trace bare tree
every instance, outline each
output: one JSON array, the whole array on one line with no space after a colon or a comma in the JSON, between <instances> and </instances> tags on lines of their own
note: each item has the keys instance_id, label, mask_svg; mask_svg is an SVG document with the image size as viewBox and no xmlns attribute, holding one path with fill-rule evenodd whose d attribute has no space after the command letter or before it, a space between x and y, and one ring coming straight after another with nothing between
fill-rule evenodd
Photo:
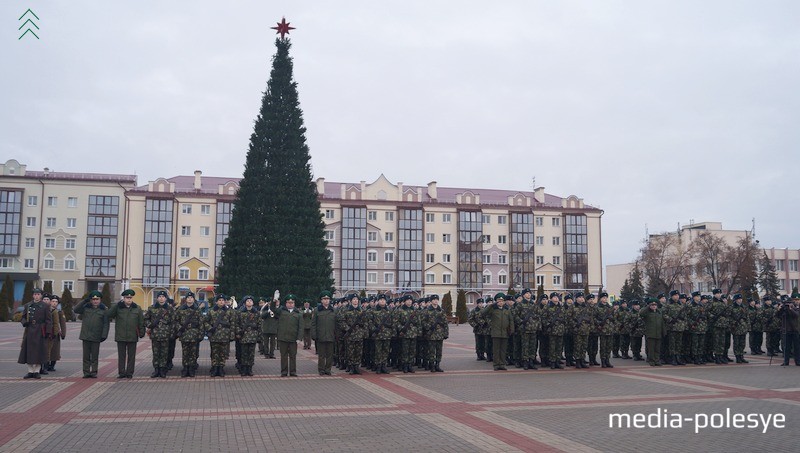
<instances>
[{"instance_id":1,"label":"bare tree","mask_svg":"<svg viewBox=\"0 0 800 453\"><path fill-rule=\"evenodd\" d=\"M699 276L706 276L715 288L720 288L729 281L729 267L727 261L731 252L730 247L721 237L708 232L702 232L694 239L693 244L696 255L696 262L695 266L696 272Z\"/></svg>"},{"instance_id":2,"label":"bare tree","mask_svg":"<svg viewBox=\"0 0 800 453\"><path fill-rule=\"evenodd\" d=\"M652 296L661 293L665 293L678 284L688 282L690 278L693 253L693 245L682 240L680 234L670 233L651 236L641 251L639 262L647 279L647 293Z\"/></svg>"},{"instance_id":3,"label":"bare tree","mask_svg":"<svg viewBox=\"0 0 800 453\"><path fill-rule=\"evenodd\" d=\"M727 292L740 291L747 297L753 297L757 283L758 275L756 263L759 256L759 248L757 243L748 235L739 239L735 247L729 247L728 253L724 260L727 265L722 267L727 271L726 282Z\"/></svg>"}]
</instances>

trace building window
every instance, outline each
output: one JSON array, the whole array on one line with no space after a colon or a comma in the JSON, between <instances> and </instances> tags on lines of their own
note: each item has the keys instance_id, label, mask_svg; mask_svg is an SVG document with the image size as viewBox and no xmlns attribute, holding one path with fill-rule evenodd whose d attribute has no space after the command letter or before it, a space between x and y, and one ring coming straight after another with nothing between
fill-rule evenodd
<instances>
[{"instance_id":1,"label":"building window","mask_svg":"<svg viewBox=\"0 0 800 453\"><path fill-rule=\"evenodd\" d=\"M565 241L564 254L564 267L565 283L568 288L583 288L588 279L588 256L587 223L586 216L582 215L566 215L564 218L564 237Z\"/></svg>"},{"instance_id":2,"label":"building window","mask_svg":"<svg viewBox=\"0 0 800 453\"><path fill-rule=\"evenodd\" d=\"M26 248L30 249L35 247L35 238L26 238L25 241L25 248Z\"/></svg>"},{"instance_id":3,"label":"building window","mask_svg":"<svg viewBox=\"0 0 800 453\"><path fill-rule=\"evenodd\" d=\"M335 210L331 209L326 209L325 212L325 218L328 219L334 219L335 217Z\"/></svg>"},{"instance_id":4,"label":"building window","mask_svg":"<svg viewBox=\"0 0 800 453\"><path fill-rule=\"evenodd\" d=\"M73 291L74 289L74 281L70 280L66 280L62 281L62 291L65 290Z\"/></svg>"},{"instance_id":5,"label":"building window","mask_svg":"<svg viewBox=\"0 0 800 453\"><path fill-rule=\"evenodd\" d=\"M451 284L452 282L452 275L449 273L444 273L442 276L442 283L445 284Z\"/></svg>"},{"instance_id":6,"label":"building window","mask_svg":"<svg viewBox=\"0 0 800 453\"><path fill-rule=\"evenodd\" d=\"M491 222L491 216L489 215L482 215L482 223L485 224L490 224Z\"/></svg>"},{"instance_id":7,"label":"building window","mask_svg":"<svg viewBox=\"0 0 800 453\"><path fill-rule=\"evenodd\" d=\"M560 286L561 284L561 276L559 275L554 275L553 278L553 285L556 286Z\"/></svg>"},{"instance_id":8,"label":"building window","mask_svg":"<svg viewBox=\"0 0 800 453\"><path fill-rule=\"evenodd\" d=\"M503 274L499 274L501 275L498 275L498 284L503 285L507 284L507 275Z\"/></svg>"},{"instance_id":9,"label":"building window","mask_svg":"<svg viewBox=\"0 0 800 453\"><path fill-rule=\"evenodd\" d=\"M13 268L13 259L9 258L0 258L0 268L6 269L10 269Z\"/></svg>"},{"instance_id":10,"label":"building window","mask_svg":"<svg viewBox=\"0 0 800 453\"><path fill-rule=\"evenodd\" d=\"M367 272L367 283L370 284L376 284L377 282L377 272Z\"/></svg>"},{"instance_id":11,"label":"building window","mask_svg":"<svg viewBox=\"0 0 800 453\"><path fill-rule=\"evenodd\" d=\"M792 272L797 272L798 270L798 260L789 260L789 270ZM794 288L797 285L793 285Z\"/></svg>"},{"instance_id":12,"label":"building window","mask_svg":"<svg viewBox=\"0 0 800 453\"><path fill-rule=\"evenodd\" d=\"M210 227L208 226L201 226L200 229L200 236L205 237L211 236L210 235Z\"/></svg>"},{"instance_id":13,"label":"building window","mask_svg":"<svg viewBox=\"0 0 800 453\"><path fill-rule=\"evenodd\" d=\"M64 270L74 270L75 268L75 259L72 257L68 257L64 259Z\"/></svg>"},{"instance_id":14,"label":"building window","mask_svg":"<svg viewBox=\"0 0 800 453\"><path fill-rule=\"evenodd\" d=\"M507 216L503 215L498 215L498 224L507 224Z\"/></svg>"},{"instance_id":15,"label":"building window","mask_svg":"<svg viewBox=\"0 0 800 453\"><path fill-rule=\"evenodd\" d=\"M445 263L451 263L451 254L443 254L442 257L442 262Z\"/></svg>"},{"instance_id":16,"label":"building window","mask_svg":"<svg viewBox=\"0 0 800 453\"><path fill-rule=\"evenodd\" d=\"M491 276L492 275L488 273L484 273L482 276L482 283L485 285L491 285L492 280Z\"/></svg>"},{"instance_id":17,"label":"building window","mask_svg":"<svg viewBox=\"0 0 800 453\"><path fill-rule=\"evenodd\" d=\"M505 235L499 235L498 238L498 244L506 244L507 242L507 236Z\"/></svg>"},{"instance_id":18,"label":"building window","mask_svg":"<svg viewBox=\"0 0 800 453\"><path fill-rule=\"evenodd\" d=\"M435 254L431 253L427 253L425 256L426 258L426 262L427 264L431 264L435 262Z\"/></svg>"},{"instance_id":19,"label":"building window","mask_svg":"<svg viewBox=\"0 0 800 453\"><path fill-rule=\"evenodd\" d=\"M46 269L51 270L55 268L55 261L53 257L48 255L49 256L46 256L43 262L43 268Z\"/></svg>"},{"instance_id":20,"label":"building window","mask_svg":"<svg viewBox=\"0 0 800 453\"><path fill-rule=\"evenodd\" d=\"M56 218L54 217L48 217L46 220L46 227L49 228L55 228L56 226Z\"/></svg>"},{"instance_id":21,"label":"building window","mask_svg":"<svg viewBox=\"0 0 800 453\"><path fill-rule=\"evenodd\" d=\"M330 241L334 241L335 239L335 231L333 230L325 230L324 234L325 240Z\"/></svg>"},{"instance_id":22,"label":"building window","mask_svg":"<svg viewBox=\"0 0 800 453\"><path fill-rule=\"evenodd\" d=\"M366 248L367 238L367 212L365 207L342 207L342 225L340 234L341 246L341 290L357 290L364 289L366 285L366 268L367 252Z\"/></svg>"},{"instance_id":23,"label":"building window","mask_svg":"<svg viewBox=\"0 0 800 453\"><path fill-rule=\"evenodd\" d=\"M442 222L445 223L451 223L451 214L449 213L443 213L442 216Z\"/></svg>"},{"instance_id":24,"label":"building window","mask_svg":"<svg viewBox=\"0 0 800 453\"><path fill-rule=\"evenodd\" d=\"M552 264L556 265L560 265L560 256L553 256L552 260Z\"/></svg>"},{"instance_id":25,"label":"building window","mask_svg":"<svg viewBox=\"0 0 800 453\"><path fill-rule=\"evenodd\" d=\"M537 216L535 219L535 225L538 226L543 226L543 217Z\"/></svg>"},{"instance_id":26,"label":"building window","mask_svg":"<svg viewBox=\"0 0 800 453\"><path fill-rule=\"evenodd\" d=\"M185 226L181 226L181 235L184 236L190 236L191 232L191 226L189 226L183 225Z\"/></svg>"},{"instance_id":27,"label":"building window","mask_svg":"<svg viewBox=\"0 0 800 453\"><path fill-rule=\"evenodd\" d=\"M498 263L501 264L507 264L507 255L505 254L501 254L499 255L498 256Z\"/></svg>"},{"instance_id":28,"label":"building window","mask_svg":"<svg viewBox=\"0 0 800 453\"><path fill-rule=\"evenodd\" d=\"M384 262L387 263L393 263L394 261L394 251L390 250L384 252Z\"/></svg>"},{"instance_id":29,"label":"building window","mask_svg":"<svg viewBox=\"0 0 800 453\"><path fill-rule=\"evenodd\" d=\"M540 265L544 264L544 256L538 255L537 255L535 259L536 265Z\"/></svg>"},{"instance_id":30,"label":"building window","mask_svg":"<svg viewBox=\"0 0 800 453\"><path fill-rule=\"evenodd\" d=\"M68 218L67 221L67 228L76 228L77 220L76 218Z\"/></svg>"},{"instance_id":31,"label":"building window","mask_svg":"<svg viewBox=\"0 0 800 453\"><path fill-rule=\"evenodd\" d=\"M435 234L433 233L426 233L426 243L434 243L435 239Z\"/></svg>"},{"instance_id":32,"label":"building window","mask_svg":"<svg viewBox=\"0 0 800 453\"><path fill-rule=\"evenodd\" d=\"M34 207L38 205L38 196L28 196L27 199L27 206Z\"/></svg>"},{"instance_id":33,"label":"building window","mask_svg":"<svg viewBox=\"0 0 800 453\"><path fill-rule=\"evenodd\" d=\"M560 227L560 220L562 220L558 217L554 217L550 220L552 220L552 226L555 227Z\"/></svg>"},{"instance_id":34,"label":"building window","mask_svg":"<svg viewBox=\"0 0 800 453\"><path fill-rule=\"evenodd\" d=\"M544 243L544 237L542 236L536 236L535 241L536 239L536 245L543 245Z\"/></svg>"},{"instance_id":35,"label":"building window","mask_svg":"<svg viewBox=\"0 0 800 453\"><path fill-rule=\"evenodd\" d=\"M56 239L54 238L46 238L45 241L45 249L55 249L56 245Z\"/></svg>"},{"instance_id":36,"label":"building window","mask_svg":"<svg viewBox=\"0 0 800 453\"><path fill-rule=\"evenodd\" d=\"M385 232L385 242L393 242L394 240L394 233L392 232Z\"/></svg>"},{"instance_id":37,"label":"building window","mask_svg":"<svg viewBox=\"0 0 800 453\"><path fill-rule=\"evenodd\" d=\"M198 269L198 280L209 280L209 270L206 268L202 268Z\"/></svg>"},{"instance_id":38,"label":"building window","mask_svg":"<svg viewBox=\"0 0 800 453\"><path fill-rule=\"evenodd\" d=\"M491 262L491 255L487 254L485 254L482 256L482 260L483 264L490 264Z\"/></svg>"},{"instance_id":39,"label":"building window","mask_svg":"<svg viewBox=\"0 0 800 453\"><path fill-rule=\"evenodd\" d=\"M537 275L536 278L536 285L539 286L543 286L544 284L544 276L542 275Z\"/></svg>"},{"instance_id":40,"label":"building window","mask_svg":"<svg viewBox=\"0 0 800 453\"><path fill-rule=\"evenodd\" d=\"M51 197L47 197L47 206L50 207L57 207L57 201L58 201L57 197L53 196L49 196Z\"/></svg>"},{"instance_id":41,"label":"building window","mask_svg":"<svg viewBox=\"0 0 800 453\"><path fill-rule=\"evenodd\" d=\"M68 197L68 207L71 208L76 208L78 204L78 198L76 197Z\"/></svg>"},{"instance_id":42,"label":"building window","mask_svg":"<svg viewBox=\"0 0 800 453\"><path fill-rule=\"evenodd\" d=\"M377 242L378 240L378 232L374 231L370 231L369 233L368 231L368 242Z\"/></svg>"},{"instance_id":43,"label":"building window","mask_svg":"<svg viewBox=\"0 0 800 453\"><path fill-rule=\"evenodd\" d=\"M422 225L423 213L421 209L399 209L398 214L398 237L397 241L398 247L397 268L398 272L397 279L398 290L417 290L422 289L423 279L422 271L423 261Z\"/></svg>"},{"instance_id":44,"label":"building window","mask_svg":"<svg viewBox=\"0 0 800 453\"><path fill-rule=\"evenodd\" d=\"M451 242L451 234L447 233L446 233L442 235L443 237L443 238L442 242L446 244L452 243Z\"/></svg>"},{"instance_id":45,"label":"building window","mask_svg":"<svg viewBox=\"0 0 800 453\"><path fill-rule=\"evenodd\" d=\"M142 284L147 287L160 286L164 287L169 285L171 270L172 233L173 229L173 200L146 199L145 208L145 228Z\"/></svg>"},{"instance_id":46,"label":"building window","mask_svg":"<svg viewBox=\"0 0 800 453\"><path fill-rule=\"evenodd\" d=\"M24 259L24 268L27 269L33 269L34 267L34 259L31 259L28 258Z\"/></svg>"},{"instance_id":47,"label":"building window","mask_svg":"<svg viewBox=\"0 0 800 453\"><path fill-rule=\"evenodd\" d=\"M208 258L209 256L209 248L200 248L199 251L199 258Z\"/></svg>"},{"instance_id":48,"label":"building window","mask_svg":"<svg viewBox=\"0 0 800 453\"><path fill-rule=\"evenodd\" d=\"M434 223L435 221L435 213L425 213L426 223Z\"/></svg>"},{"instance_id":49,"label":"building window","mask_svg":"<svg viewBox=\"0 0 800 453\"><path fill-rule=\"evenodd\" d=\"M36 227L36 218L34 217L27 217L26 220L26 226L29 227Z\"/></svg>"},{"instance_id":50,"label":"building window","mask_svg":"<svg viewBox=\"0 0 800 453\"><path fill-rule=\"evenodd\" d=\"M426 280L426 284L434 284L435 282L435 275L436 274L428 272L430 273L426 273L425 280Z\"/></svg>"},{"instance_id":51,"label":"building window","mask_svg":"<svg viewBox=\"0 0 800 453\"><path fill-rule=\"evenodd\" d=\"M190 269L185 267L183 267L179 269L179 273L178 278L180 280L188 280L190 277Z\"/></svg>"},{"instance_id":52,"label":"building window","mask_svg":"<svg viewBox=\"0 0 800 453\"><path fill-rule=\"evenodd\" d=\"M201 215L210 215L210 211L211 206L208 204L204 204L202 205L201 206Z\"/></svg>"},{"instance_id":53,"label":"building window","mask_svg":"<svg viewBox=\"0 0 800 453\"><path fill-rule=\"evenodd\" d=\"M375 211L368 211L368 221L376 221L377 219L377 212Z\"/></svg>"},{"instance_id":54,"label":"building window","mask_svg":"<svg viewBox=\"0 0 800 453\"><path fill-rule=\"evenodd\" d=\"M784 261L782 260L776 260L775 263L775 270L778 271L784 271Z\"/></svg>"},{"instance_id":55,"label":"building window","mask_svg":"<svg viewBox=\"0 0 800 453\"><path fill-rule=\"evenodd\" d=\"M65 239L65 249L72 250L76 249L76 239L68 238L70 239Z\"/></svg>"},{"instance_id":56,"label":"building window","mask_svg":"<svg viewBox=\"0 0 800 453\"><path fill-rule=\"evenodd\" d=\"M19 254L19 248L21 228L22 196L22 192L15 190L0 190L0 255L11 255L15 256ZM29 217L29 221L36 218Z\"/></svg>"},{"instance_id":57,"label":"building window","mask_svg":"<svg viewBox=\"0 0 800 453\"><path fill-rule=\"evenodd\" d=\"M560 237L556 236L555 235L552 239L552 245L557 246L561 245L560 244Z\"/></svg>"},{"instance_id":58,"label":"building window","mask_svg":"<svg viewBox=\"0 0 800 453\"><path fill-rule=\"evenodd\" d=\"M181 206L181 210L182 214L185 214L190 215L192 212L192 205L190 204L182 204Z\"/></svg>"},{"instance_id":59,"label":"building window","mask_svg":"<svg viewBox=\"0 0 800 453\"><path fill-rule=\"evenodd\" d=\"M483 253L481 240L482 236L482 225L479 212L469 211L459 211L457 219L458 223L457 265L458 271L457 278L459 287L469 291L478 291L483 288L482 279L483 264L482 259Z\"/></svg>"},{"instance_id":60,"label":"building window","mask_svg":"<svg viewBox=\"0 0 800 453\"><path fill-rule=\"evenodd\" d=\"M367 252L367 262L369 263L373 263L377 262L377 252L372 250L371 250Z\"/></svg>"},{"instance_id":61,"label":"building window","mask_svg":"<svg viewBox=\"0 0 800 453\"><path fill-rule=\"evenodd\" d=\"M394 273L384 273L384 284L394 284Z\"/></svg>"},{"instance_id":62,"label":"building window","mask_svg":"<svg viewBox=\"0 0 800 453\"><path fill-rule=\"evenodd\" d=\"M784 279L779 279L778 282L779 290L781 291L785 291L786 289L786 280Z\"/></svg>"},{"instance_id":63,"label":"building window","mask_svg":"<svg viewBox=\"0 0 800 453\"><path fill-rule=\"evenodd\" d=\"M190 256L190 248L188 247L181 247L180 250L180 257L183 258L189 258Z\"/></svg>"},{"instance_id":64,"label":"building window","mask_svg":"<svg viewBox=\"0 0 800 453\"><path fill-rule=\"evenodd\" d=\"M394 221L394 212L388 211L386 212L385 213L385 221Z\"/></svg>"},{"instance_id":65,"label":"building window","mask_svg":"<svg viewBox=\"0 0 800 453\"><path fill-rule=\"evenodd\" d=\"M215 250L215 266L218 266L222 255L222 249L224 245L224 242L228 235L229 227L229 223L232 215L233 205L231 202L218 202L216 206Z\"/></svg>"},{"instance_id":66,"label":"building window","mask_svg":"<svg viewBox=\"0 0 800 453\"><path fill-rule=\"evenodd\" d=\"M791 279L790 282L790 286L792 289L797 288L798 288L798 284L799 280L797 279Z\"/></svg>"},{"instance_id":67,"label":"building window","mask_svg":"<svg viewBox=\"0 0 800 453\"><path fill-rule=\"evenodd\" d=\"M482 243L486 244L490 244L491 242L491 235L483 235L482 238Z\"/></svg>"}]
</instances>

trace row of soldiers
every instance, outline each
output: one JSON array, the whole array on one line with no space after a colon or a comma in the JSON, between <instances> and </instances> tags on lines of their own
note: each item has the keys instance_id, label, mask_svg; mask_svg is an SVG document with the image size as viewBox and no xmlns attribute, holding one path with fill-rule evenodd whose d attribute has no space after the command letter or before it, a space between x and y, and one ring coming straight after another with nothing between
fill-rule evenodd
<instances>
[{"instance_id":1,"label":"row of soldiers","mask_svg":"<svg viewBox=\"0 0 800 453\"><path fill-rule=\"evenodd\" d=\"M612 368L611 357L641 361L642 337L658 337L658 354L648 354L648 361L655 366L666 362L674 365L715 363L722 364L730 362L728 355L732 336L736 363L748 363L744 358L745 339L749 333L751 353L760 355L765 331L767 335L767 355L778 354L782 316L772 306L771 298L763 297L764 307L755 302L745 304L741 295L734 295L727 301L718 289L710 296L694 293L691 299L675 291L670 294L670 302L661 294L657 300L649 301L663 318L663 326L646 326L640 301L610 303L606 292L597 295L579 293L562 295L555 292L534 301L530 288L513 296L501 294L478 300L468 319L474 331L477 360L492 361L495 370L504 370L507 362L525 369L536 369L539 364L555 369L563 368L562 363L581 369L594 365ZM599 349L600 363L596 360Z\"/></svg>"}]
</instances>

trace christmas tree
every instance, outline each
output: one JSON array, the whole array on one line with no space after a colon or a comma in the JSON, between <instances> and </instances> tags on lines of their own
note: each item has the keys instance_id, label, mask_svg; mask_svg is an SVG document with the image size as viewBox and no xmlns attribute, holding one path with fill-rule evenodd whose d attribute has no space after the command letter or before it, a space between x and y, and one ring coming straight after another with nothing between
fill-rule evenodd
<instances>
[{"instance_id":1,"label":"christmas tree","mask_svg":"<svg viewBox=\"0 0 800 453\"><path fill-rule=\"evenodd\" d=\"M217 275L220 292L227 294L270 294L277 289L283 294L293 293L299 298L317 299L321 291L333 289L332 270L316 188L312 180L309 149L306 140L296 83L293 79L293 64L289 54L290 40L282 35L288 31L288 25L284 23L287 29L279 29L282 37L275 40L277 51L274 57L270 78L251 137L243 175L234 205L228 236L225 242Z\"/></svg>"}]
</instances>

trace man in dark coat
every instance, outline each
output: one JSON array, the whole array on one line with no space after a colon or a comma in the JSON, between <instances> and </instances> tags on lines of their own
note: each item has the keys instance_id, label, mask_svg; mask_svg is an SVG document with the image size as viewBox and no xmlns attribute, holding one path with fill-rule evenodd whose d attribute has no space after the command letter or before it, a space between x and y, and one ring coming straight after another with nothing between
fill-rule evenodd
<instances>
[{"instance_id":1,"label":"man in dark coat","mask_svg":"<svg viewBox=\"0 0 800 453\"><path fill-rule=\"evenodd\" d=\"M514 331L514 325L512 313L505 305L505 295L498 292L494 298L495 304L490 305L483 309L484 315L488 318L491 329L491 336L493 340L493 356L494 360L493 365L495 371L500 370L506 370L507 339Z\"/></svg>"},{"instance_id":2,"label":"man in dark coat","mask_svg":"<svg viewBox=\"0 0 800 453\"><path fill-rule=\"evenodd\" d=\"M107 309L101 302L102 294L98 291L94 290L89 295L89 301L84 301L75 308L75 313L81 316L82 321L80 335L79 337L83 344L83 378L97 378L99 362L99 355L100 343L106 340L109 329L109 323Z\"/></svg>"},{"instance_id":3,"label":"man in dark coat","mask_svg":"<svg viewBox=\"0 0 800 453\"><path fill-rule=\"evenodd\" d=\"M302 316L299 310L295 308L295 296L290 294L286 298L285 305L275 312L275 316L278 320L278 328L277 339L280 353L281 367L281 377L297 376L296 369L297 341L303 340Z\"/></svg>"},{"instance_id":4,"label":"man in dark coat","mask_svg":"<svg viewBox=\"0 0 800 453\"><path fill-rule=\"evenodd\" d=\"M143 311L133 300L135 293L132 289L126 289L121 294L122 300L109 309L108 318L115 320L115 339L118 351L118 379L131 379L134 373L136 357L136 350L138 341L145 336L146 332Z\"/></svg>"},{"instance_id":5,"label":"man in dark coat","mask_svg":"<svg viewBox=\"0 0 800 453\"><path fill-rule=\"evenodd\" d=\"M42 365L47 360L46 341L52 334L52 317L50 309L42 300L42 289L34 288L33 293L33 300L23 306L21 322L24 328L24 333L18 363L28 365L28 372L24 378L28 379L32 378L37 379L41 378L39 372Z\"/></svg>"},{"instance_id":6,"label":"man in dark coat","mask_svg":"<svg viewBox=\"0 0 800 453\"><path fill-rule=\"evenodd\" d=\"M311 322L311 330L310 334L316 345L318 358L318 371L320 375L332 375L331 369L333 354L333 347L335 340L335 332L336 324L335 313L330 304L331 295L329 291L323 291L320 295L320 302L313 314Z\"/></svg>"},{"instance_id":7,"label":"man in dark coat","mask_svg":"<svg viewBox=\"0 0 800 453\"><path fill-rule=\"evenodd\" d=\"M656 300L651 299L648 304L648 309L640 311L640 315L644 322L646 345L647 359L651 366L661 366L660 355L662 337L666 329L665 321L661 312L658 308L658 304Z\"/></svg>"}]
</instances>

